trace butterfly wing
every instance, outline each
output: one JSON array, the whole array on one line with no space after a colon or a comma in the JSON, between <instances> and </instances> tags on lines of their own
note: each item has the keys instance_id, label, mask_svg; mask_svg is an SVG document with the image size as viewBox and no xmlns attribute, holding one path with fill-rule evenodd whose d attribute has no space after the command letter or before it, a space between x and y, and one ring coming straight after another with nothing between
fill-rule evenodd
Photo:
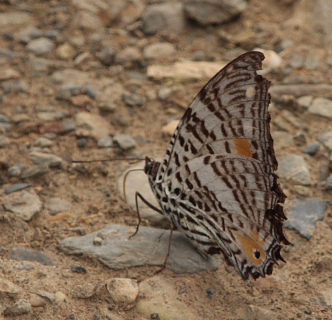
<instances>
[{"instance_id":1,"label":"butterfly wing","mask_svg":"<svg viewBox=\"0 0 332 320\"><path fill-rule=\"evenodd\" d=\"M284 216L282 208L279 204L284 201L285 197L277 182L277 176L273 173L277 166L269 124L270 120L268 109L270 98L268 91L270 83L255 71L260 70L264 54L257 52L248 52L234 60L212 78L196 97L184 115L171 141L162 164L147 159L146 171L152 188L158 199L164 214L171 220L174 225L186 235L203 254L223 253L229 263L233 265L243 278L247 280L249 273L255 278L272 272L273 264L282 259L280 255L281 243L289 244L282 231Z\"/></svg>"}]
</instances>

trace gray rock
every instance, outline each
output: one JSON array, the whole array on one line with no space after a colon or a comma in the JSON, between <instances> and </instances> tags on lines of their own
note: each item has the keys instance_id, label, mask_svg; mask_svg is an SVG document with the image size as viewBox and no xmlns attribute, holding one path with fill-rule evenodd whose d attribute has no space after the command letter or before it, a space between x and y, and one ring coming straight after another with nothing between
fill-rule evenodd
<instances>
[{"instance_id":1,"label":"gray rock","mask_svg":"<svg viewBox=\"0 0 332 320\"><path fill-rule=\"evenodd\" d=\"M21 291L20 288L13 283L3 278L0 278L0 298L2 299L7 296L8 297L12 298L16 298L20 292Z\"/></svg>"},{"instance_id":2,"label":"gray rock","mask_svg":"<svg viewBox=\"0 0 332 320\"><path fill-rule=\"evenodd\" d=\"M63 161L64 160L60 157L53 154L40 152L36 151L34 151L30 153L30 158L32 162L38 165L43 165L49 167L60 167ZM45 171L46 174L49 171Z\"/></svg>"},{"instance_id":3,"label":"gray rock","mask_svg":"<svg viewBox=\"0 0 332 320\"><path fill-rule=\"evenodd\" d=\"M303 149L303 153L310 154L308 155L315 156L317 154L320 148L320 144L318 143L311 143L313 144L309 144Z\"/></svg>"},{"instance_id":4,"label":"gray rock","mask_svg":"<svg viewBox=\"0 0 332 320\"><path fill-rule=\"evenodd\" d=\"M312 97L314 96L307 95L305 96L299 97L297 100L298 105L302 107L307 109L311 105L314 98Z\"/></svg>"},{"instance_id":5,"label":"gray rock","mask_svg":"<svg viewBox=\"0 0 332 320\"><path fill-rule=\"evenodd\" d=\"M43 148L48 148L54 145L53 141L44 137L39 137L34 143L35 146Z\"/></svg>"},{"instance_id":6,"label":"gray rock","mask_svg":"<svg viewBox=\"0 0 332 320\"><path fill-rule=\"evenodd\" d=\"M76 119L75 119L77 127L82 127L83 127L87 130L87 134L95 138L97 141L103 138L107 137L112 134L112 128L109 122L104 118L96 114L94 114L87 112L80 112L76 115ZM77 131L79 129L78 128L75 130Z\"/></svg>"},{"instance_id":7,"label":"gray rock","mask_svg":"<svg viewBox=\"0 0 332 320\"><path fill-rule=\"evenodd\" d=\"M0 148L4 148L10 144L10 139L4 135L1 135L0 133Z\"/></svg>"},{"instance_id":8,"label":"gray rock","mask_svg":"<svg viewBox=\"0 0 332 320\"><path fill-rule=\"evenodd\" d=\"M109 148L113 146L113 142L112 138L108 136L109 137L105 137L99 140L97 145L98 145L99 148Z\"/></svg>"},{"instance_id":9,"label":"gray rock","mask_svg":"<svg viewBox=\"0 0 332 320\"><path fill-rule=\"evenodd\" d=\"M65 84L64 84L57 90L56 95L57 99L61 99L66 100L74 96L76 96L82 94L84 89L83 89L82 85L78 84L75 84L67 83Z\"/></svg>"},{"instance_id":10,"label":"gray rock","mask_svg":"<svg viewBox=\"0 0 332 320\"><path fill-rule=\"evenodd\" d=\"M8 175L11 177L19 177L21 174L23 169L25 168L25 164L21 163L16 163L18 164L15 164L11 167L8 169Z\"/></svg>"},{"instance_id":11,"label":"gray rock","mask_svg":"<svg viewBox=\"0 0 332 320\"><path fill-rule=\"evenodd\" d=\"M8 117L6 115L2 114L0 114L0 123L8 123L9 121Z\"/></svg>"},{"instance_id":12,"label":"gray rock","mask_svg":"<svg viewBox=\"0 0 332 320\"><path fill-rule=\"evenodd\" d=\"M74 131L76 128L76 123L74 119L72 118L66 118L68 119L64 119L61 123L62 127L62 131L63 133L67 133L71 131Z\"/></svg>"},{"instance_id":13,"label":"gray rock","mask_svg":"<svg viewBox=\"0 0 332 320\"><path fill-rule=\"evenodd\" d=\"M36 178L41 176L49 172L49 166L46 164L42 164L38 165L35 165L27 168L23 170L21 176L23 179L28 178Z\"/></svg>"},{"instance_id":14,"label":"gray rock","mask_svg":"<svg viewBox=\"0 0 332 320\"><path fill-rule=\"evenodd\" d=\"M246 1L242 0L231 0L233 1L225 0L184 0L184 10L187 16L202 25L216 24L220 24L225 22L230 21L238 16L245 10L247 5Z\"/></svg>"},{"instance_id":15,"label":"gray rock","mask_svg":"<svg viewBox=\"0 0 332 320\"><path fill-rule=\"evenodd\" d=\"M19 11L11 11L11 12L6 10L6 12L0 13L0 28L3 29L4 27L13 26L19 26L29 24L33 21L32 20L31 14L25 12Z\"/></svg>"},{"instance_id":16,"label":"gray rock","mask_svg":"<svg viewBox=\"0 0 332 320\"><path fill-rule=\"evenodd\" d=\"M137 48L133 47L127 47L116 54L116 58L115 59L117 63L122 64L130 62L135 62L143 60L142 54L141 53Z\"/></svg>"},{"instance_id":17,"label":"gray rock","mask_svg":"<svg viewBox=\"0 0 332 320\"><path fill-rule=\"evenodd\" d=\"M120 270L131 267L146 266L145 265L162 267L168 251L169 231L158 229L144 227L140 227L138 232L132 240L127 238L134 233L135 228L118 225L109 225L101 230L82 237L73 237L62 240L59 244L62 251L68 254L85 254L96 257L100 261L111 269ZM166 267L176 273L190 273L205 270L215 269L219 265L218 260L212 257L208 259L203 258L195 249L182 233L175 231L173 233L171 250ZM103 234L104 238L102 245L98 246L93 245L93 240L99 233Z\"/></svg>"},{"instance_id":18,"label":"gray rock","mask_svg":"<svg viewBox=\"0 0 332 320\"><path fill-rule=\"evenodd\" d=\"M49 198L51 199L47 199L45 203L51 213L51 215L55 215L62 212L70 211L72 205L69 201L59 198Z\"/></svg>"},{"instance_id":19,"label":"gray rock","mask_svg":"<svg viewBox=\"0 0 332 320\"><path fill-rule=\"evenodd\" d=\"M166 42L162 42L160 43L154 43L149 45L144 48L143 53L144 58L149 59L160 59L169 57L175 55L176 51L176 50L175 46L171 43Z\"/></svg>"},{"instance_id":20,"label":"gray rock","mask_svg":"<svg viewBox=\"0 0 332 320\"><path fill-rule=\"evenodd\" d=\"M327 99L323 98L315 98L312 103L309 107L308 112L312 114L319 115L326 118L331 119L332 119L332 100Z\"/></svg>"},{"instance_id":21,"label":"gray rock","mask_svg":"<svg viewBox=\"0 0 332 320\"><path fill-rule=\"evenodd\" d=\"M293 229L299 232L299 234L309 240L310 240L313 235L316 228L315 224L319 220L324 220L324 214L327 208L327 202L316 199L307 199L309 200L301 199L297 199L292 201L290 207L289 212L287 216L288 220L284 222L287 228Z\"/></svg>"},{"instance_id":22,"label":"gray rock","mask_svg":"<svg viewBox=\"0 0 332 320\"><path fill-rule=\"evenodd\" d=\"M288 180L292 182L293 184L298 185L311 186L311 179L309 171L305 161L303 157L299 155L293 154L288 154L280 161L277 173L280 177Z\"/></svg>"},{"instance_id":23,"label":"gray rock","mask_svg":"<svg viewBox=\"0 0 332 320\"><path fill-rule=\"evenodd\" d=\"M118 134L113 137L113 141L119 146L121 150L126 151L127 151L136 147L136 143L135 141L130 135L126 134Z\"/></svg>"},{"instance_id":24,"label":"gray rock","mask_svg":"<svg viewBox=\"0 0 332 320\"><path fill-rule=\"evenodd\" d=\"M122 96L123 100L127 105L132 106L143 106L146 102L147 101L146 97L143 96L137 93L125 92Z\"/></svg>"},{"instance_id":25,"label":"gray rock","mask_svg":"<svg viewBox=\"0 0 332 320\"><path fill-rule=\"evenodd\" d=\"M173 2L169 3L168 2L162 3L148 5L143 14L141 19L143 24L142 29L144 33L148 35L152 35L157 33L163 31L170 33L179 33L184 31L186 27L186 21L185 16L183 10L183 6L181 2Z\"/></svg>"},{"instance_id":26,"label":"gray rock","mask_svg":"<svg viewBox=\"0 0 332 320\"><path fill-rule=\"evenodd\" d=\"M2 203L5 209L18 215L22 220L27 221L31 220L34 215L39 212L42 208L42 203L37 195L34 190L28 191L23 191L7 195L2 201Z\"/></svg>"},{"instance_id":27,"label":"gray rock","mask_svg":"<svg viewBox=\"0 0 332 320\"><path fill-rule=\"evenodd\" d=\"M21 31L18 36L19 41L24 44L27 44L33 39L41 38L42 34L41 30L33 27L29 28L27 28Z\"/></svg>"},{"instance_id":28,"label":"gray rock","mask_svg":"<svg viewBox=\"0 0 332 320\"><path fill-rule=\"evenodd\" d=\"M322 135L317 138L319 142L321 142L331 153L332 151L332 131L331 131L329 132L328 132Z\"/></svg>"},{"instance_id":29,"label":"gray rock","mask_svg":"<svg viewBox=\"0 0 332 320\"><path fill-rule=\"evenodd\" d=\"M28 85L26 81L21 79L9 79L11 80L3 81L1 84L2 89L3 89L6 94L13 93L18 93L23 92L27 93L29 91L28 89Z\"/></svg>"},{"instance_id":30,"label":"gray rock","mask_svg":"<svg viewBox=\"0 0 332 320\"><path fill-rule=\"evenodd\" d=\"M5 194L9 194L20 191L24 189L28 188L32 186L30 183L17 183L19 184L15 184L10 186L5 189Z\"/></svg>"},{"instance_id":31,"label":"gray rock","mask_svg":"<svg viewBox=\"0 0 332 320\"><path fill-rule=\"evenodd\" d=\"M331 189L332 191L332 175L329 175L326 180L325 187L325 189L330 191Z\"/></svg>"},{"instance_id":32,"label":"gray rock","mask_svg":"<svg viewBox=\"0 0 332 320\"><path fill-rule=\"evenodd\" d=\"M300 131L301 132L297 132L294 136L293 138L295 142L295 143L297 146L301 146L305 145L307 141L307 137L305 133Z\"/></svg>"},{"instance_id":33,"label":"gray rock","mask_svg":"<svg viewBox=\"0 0 332 320\"><path fill-rule=\"evenodd\" d=\"M57 264L50 258L44 254L36 250L34 250L26 248L22 248L16 247L17 248L12 248L10 251L10 255L12 260L21 261L33 261L38 262L43 265L54 266Z\"/></svg>"},{"instance_id":34,"label":"gray rock","mask_svg":"<svg viewBox=\"0 0 332 320\"><path fill-rule=\"evenodd\" d=\"M35 39L30 41L27 46L27 49L37 55L37 56L49 53L50 52L54 49L55 45L54 46L54 42L47 38L41 37L42 38Z\"/></svg>"},{"instance_id":35,"label":"gray rock","mask_svg":"<svg viewBox=\"0 0 332 320\"><path fill-rule=\"evenodd\" d=\"M23 299L22 299L18 301L13 305L11 306L6 308L3 313L5 317L15 317L27 314L31 311L31 304L27 301Z\"/></svg>"},{"instance_id":36,"label":"gray rock","mask_svg":"<svg viewBox=\"0 0 332 320\"><path fill-rule=\"evenodd\" d=\"M104 65L109 66L114 62L116 52L113 46L106 46L108 47L104 47L97 55L98 58Z\"/></svg>"},{"instance_id":37,"label":"gray rock","mask_svg":"<svg viewBox=\"0 0 332 320\"><path fill-rule=\"evenodd\" d=\"M57 71L52 74L51 79L56 85L63 85L65 84L69 86L76 85L80 85L84 86L90 80L88 72L81 71L73 69L65 69L67 70Z\"/></svg>"}]
</instances>

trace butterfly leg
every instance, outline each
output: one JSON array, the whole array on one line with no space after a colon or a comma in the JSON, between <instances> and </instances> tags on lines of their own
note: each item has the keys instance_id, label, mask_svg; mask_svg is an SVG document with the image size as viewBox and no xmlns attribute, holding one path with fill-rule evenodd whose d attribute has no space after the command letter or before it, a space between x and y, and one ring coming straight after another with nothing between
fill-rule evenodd
<instances>
[{"instance_id":1,"label":"butterfly leg","mask_svg":"<svg viewBox=\"0 0 332 320\"><path fill-rule=\"evenodd\" d=\"M141 221L141 217L139 211L138 202L138 198L141 200L149 207L153 210L161 214L162 214L162 211L154 206L150 203L138 192L135 193L135 198L136 210L138 219L138 223L135 232L128 238L130 239L136 235L139 229L139 228Z\"/></svg>"},{"instance_id":2,"label":"butterfly leg","mask_svg":"<svg viewBox=\"0 0 332 320\"><path fill-rule=\"evenodd\" d=\"M173 224L171 224L170 235L169 237L168 248L167 254L163 264L162 268L158 270L158 271L154 273L157 274L161 272L165 269L166 269L166 264L168 259L170 255L171 246L172 240L173 231L174 229Z\"/></svg>"}]
</instances>

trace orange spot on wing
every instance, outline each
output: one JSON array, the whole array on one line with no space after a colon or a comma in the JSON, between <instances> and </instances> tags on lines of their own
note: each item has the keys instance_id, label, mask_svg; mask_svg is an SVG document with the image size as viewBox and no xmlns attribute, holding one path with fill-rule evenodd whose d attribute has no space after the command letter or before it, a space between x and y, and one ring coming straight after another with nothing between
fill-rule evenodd
<instances>
[{"instance_id":1,"label":"orange spot on wing","mask_svg":"<svg viewBox=\"0 0 332 320\"><path fill-rule=\"evenodd\" d=\"M266 258L266 253L264 249L264 241L260 238L259 234L253 231L251 231L249 236L245 234L238 234L237 236L239 241L241 245L242 252L246 254L247 257L251 260L253 264L258 265L262 265ZM255 251L259 251L259 258L255 257Z\"/></svg>"},{"instance_id":2,"label":"orange spot on wing","mask_svg":"<svg viewBox=\"0 0 332 320\"><path fill-rule=\"evenodd\" d=\"M247 139L235 139L235 146L238 154L248 157L252 157L251 146L251 141Z\"/></svg>"}]
</instances>

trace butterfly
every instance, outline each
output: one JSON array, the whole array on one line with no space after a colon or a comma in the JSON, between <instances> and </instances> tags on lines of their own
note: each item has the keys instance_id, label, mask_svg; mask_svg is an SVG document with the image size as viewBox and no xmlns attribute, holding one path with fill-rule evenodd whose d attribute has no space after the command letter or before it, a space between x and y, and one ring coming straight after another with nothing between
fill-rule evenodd
<instances>
[{"instance_id":1,"label":"butterfly","mask_svg":"<svg viewBox=\"0 0 332 320\"><path fill-rule=\"evenodd\" d=\"M278 259L285 262L280 253L282 245L290 245L283 232L283 221L287 219L281 205L286 197L278 183L278 176L274 173L278 166L273 147L273 140L270 133L270 115L267 109L271 99L268 90L271 83L256 72L262 68L263 53L252 51L241 55L223 68L203 87L184 114L170 142L162 163L146 157L144 170L148 177L150 185L159 203L161 209L156 209L168 218L174 228L185 234L202 255L223 254L227 262L246 280L251 276L255 279L259 277L272 274L274 264L278 264Z\"/></svg>"}]
</instances>

